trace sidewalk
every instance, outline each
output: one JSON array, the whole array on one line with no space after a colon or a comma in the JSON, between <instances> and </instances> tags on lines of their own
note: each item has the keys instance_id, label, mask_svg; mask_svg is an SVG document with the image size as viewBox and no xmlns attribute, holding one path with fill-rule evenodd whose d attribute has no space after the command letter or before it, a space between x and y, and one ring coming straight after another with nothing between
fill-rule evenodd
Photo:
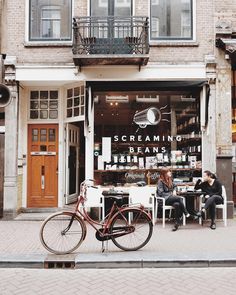
<instances>
[{"instance_id":1,"label":"sidewalk","mask_svg":"<svg viewBox=\"0 0 236 295\"><path fill-rule=\"evenodd\" d=\"M232 220L228 220L228 227L224 227L221 221L217 221L217 229L214 231L209 228L209 222L204 223L203 227L196 222L191 222L176 232L171 232L172 224L167 223L165 229L162 228L160 220L154 227L153 235L149 243L141 250L134 252L124 252L120 250L110 241L108 243L108 249L105 253L101 253L101 242L96 240L94 231L89 225L87 236L85 240L75 253L69 255L59 256L53 255L47 252L40 243L39 236L39 231L42 221L39 221L47 215L37 213L33 214L26 213L19 216L16 220L10 221L0 220L0 267L29 267L33 268L56 267L68 268L72 267L81 268L145 267L198 267L221 266L236 266L236 219Z\"/></svg>"}]
</instances>

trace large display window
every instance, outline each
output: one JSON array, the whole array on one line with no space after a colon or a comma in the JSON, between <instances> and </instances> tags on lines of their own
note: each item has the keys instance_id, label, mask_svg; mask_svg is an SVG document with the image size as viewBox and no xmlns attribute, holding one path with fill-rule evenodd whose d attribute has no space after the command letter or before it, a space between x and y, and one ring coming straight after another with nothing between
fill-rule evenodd
<instances>
[{"instance_id":1,"label":"large display window","mask_svg":"<svg viewBox=\"0 0 236 295\"><path fill-rule=\"evenodd\" d=\"M104 185L122 185L131 184L140 181L144 181L148 184L156 183L160 170L164 165L172 168L176 181L183 182L191 182L193 177L201 175L201 143L200 120L200 108L199 95L192 93L184 93L172 92L160 93L151 91L139 92L130 91L132 92L98 92L94 93L95 110L94 113L94 125L95 131L94 146L95 168L94 166L95 177L98 183Z\"/></svg>"}]
</instances>

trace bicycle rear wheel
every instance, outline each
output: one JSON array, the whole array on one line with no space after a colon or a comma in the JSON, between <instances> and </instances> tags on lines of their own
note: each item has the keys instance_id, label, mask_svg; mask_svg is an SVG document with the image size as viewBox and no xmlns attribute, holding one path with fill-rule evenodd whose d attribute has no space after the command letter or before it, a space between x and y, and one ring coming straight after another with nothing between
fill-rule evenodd
<instances>
[{"instance_id":1,"label":"bicycle rear wheel","mask_svg":"<svg viewBox=\"0 0 236 295\"><path fill-rule=\"evenodd\" d=\"M111 223L110 232L113 236L111 238L114 244L119 248L125 251L134 251L140 249L146 245L150 239L152 235L153 229L153 225L151 220L149 216L143 211L137 208L129 208L124 210L123 210L116 215Z\"/></svg>"},{"instance_id":2,"label":"bicycle rear wheel","mask_svg":"<svg viewBox=\"0 0 236 295\"><path fill-rule=\"evenodd\" d=\"M67 254L72 252L76 250L80 245L84 239L86 230L84 222L81 218L76 215L74 216L72 212L61 212L52 215L47 218L43 223L40 230L40 239L43 246L49 251L55 254Z\"/></svg>"}]
</instances>

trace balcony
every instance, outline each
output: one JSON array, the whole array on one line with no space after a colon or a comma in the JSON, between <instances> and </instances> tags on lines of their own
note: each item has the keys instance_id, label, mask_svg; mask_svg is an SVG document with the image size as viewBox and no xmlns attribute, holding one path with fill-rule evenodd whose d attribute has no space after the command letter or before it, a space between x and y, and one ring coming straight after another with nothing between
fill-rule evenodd
<instances>
[{"instance_id":1,"label":"balcony","mask_svg":"<svg viewBox=\"0 0 236 295\"><path fill-rule=\"evenodd\" d=\"M77 17L73 18L73 27L74 35L72 52L75 65L81 67L81 66L98 65L137 65L140 67L147 64L149 56L148 17L110 17Z\"/></svg>"}]
</instances>

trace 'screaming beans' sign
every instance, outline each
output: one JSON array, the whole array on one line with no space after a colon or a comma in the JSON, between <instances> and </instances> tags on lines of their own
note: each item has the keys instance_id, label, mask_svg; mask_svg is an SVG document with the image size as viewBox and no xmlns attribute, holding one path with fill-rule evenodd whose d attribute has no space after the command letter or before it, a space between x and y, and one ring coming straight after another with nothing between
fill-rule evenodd
<instances>
[{"instance_id":1,"label":"'screaming beans' sign","mask_svg":"<svg viewBox=\"0 0 236 295\"><path fill-rule=\"evenodd\" d=\"M161 143L172 142L176 141L179 142L183 139L180 135L172 136L165 136L155 135L151 136L147 135L146 136L140 135L124 135L120 136L116 135L113 138L113 142L121 143L124 142L128 142L131 144L128 148L128 152L131 153L157 153L161 152L164 153L166 152L166 148L165 146L159 147L147 147L149 146L143 147L138 147L140 146L133 147L131 142L136 143L138 142L143 143L154 143L156 142Z\"/></svg>"}]
</instances>

